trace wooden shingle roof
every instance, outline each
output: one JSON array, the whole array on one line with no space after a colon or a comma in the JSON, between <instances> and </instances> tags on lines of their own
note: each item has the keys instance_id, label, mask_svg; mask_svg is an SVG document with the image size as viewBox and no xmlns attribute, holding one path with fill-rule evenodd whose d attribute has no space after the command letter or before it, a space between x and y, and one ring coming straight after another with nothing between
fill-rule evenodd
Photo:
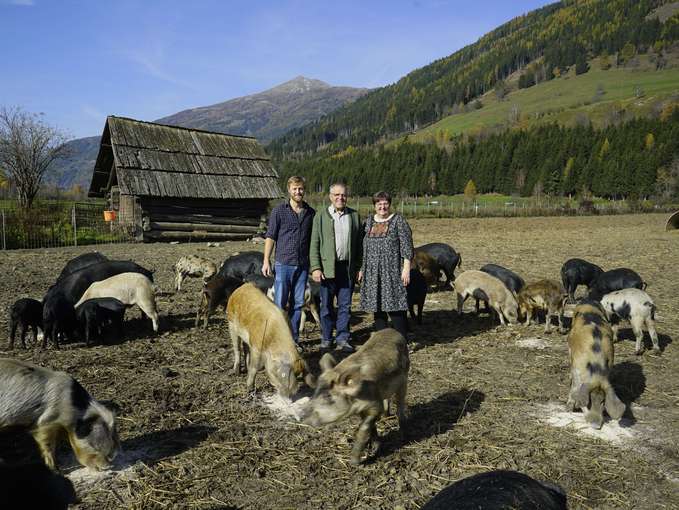
<instances>
[{"instance_id":1,"label":"wooden shingle roof","mask_svg":"<svg viewBox=\"0 0 679 510\"><path fill-rule=\"evenodd\" d=\"M281 193L277 181L278 175L265 151L255 138L217 133L140 121L121 117L109 116L106 122L88 196L104 196L113 183L117 183L122 194L141 196L187 198L213 198L217 199L240 198L259 198L268 199L280 197Z\"/></svg>"}]
</instances>

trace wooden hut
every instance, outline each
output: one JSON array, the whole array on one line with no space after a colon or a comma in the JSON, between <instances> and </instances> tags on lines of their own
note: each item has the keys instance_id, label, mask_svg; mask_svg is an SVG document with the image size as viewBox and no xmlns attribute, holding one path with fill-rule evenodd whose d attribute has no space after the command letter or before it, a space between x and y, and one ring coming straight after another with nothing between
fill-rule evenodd
<instances>
[{"instance_id":1,"label":"wooden hut","mask_svg":"<svg viewBox=\"0 0 679 510\"><path fill-rule=\"evenodd\" d=\"M264 231L269 200L282 196L277 180L278 176L268 156L255 138L217 133L140 121L110 115L106 121L88 195L92 197L106 197L109 201L109 208L116 211L116 225L133 231L138 239L146 241L159 240L222 240L247 238Z\"/></svg>"}]
</instances>

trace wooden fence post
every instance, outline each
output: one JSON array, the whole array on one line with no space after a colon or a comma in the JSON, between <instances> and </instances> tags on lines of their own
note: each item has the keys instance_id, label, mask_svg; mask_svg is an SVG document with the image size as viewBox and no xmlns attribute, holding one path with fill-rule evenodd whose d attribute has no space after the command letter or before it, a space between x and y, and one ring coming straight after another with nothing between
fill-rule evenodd
<instances>
[{"instance_id":1,"label":"wooden fence post","mask_svg":"<svg viewBox=\"0 0 679 510\"><path fill-rule=\"evenodd\" d=\"M74 246L78 247L77 246L77 234L76 213L76 208L75 203L72 208L72 221L74 240Z\"/></svg>"}]
</instances>

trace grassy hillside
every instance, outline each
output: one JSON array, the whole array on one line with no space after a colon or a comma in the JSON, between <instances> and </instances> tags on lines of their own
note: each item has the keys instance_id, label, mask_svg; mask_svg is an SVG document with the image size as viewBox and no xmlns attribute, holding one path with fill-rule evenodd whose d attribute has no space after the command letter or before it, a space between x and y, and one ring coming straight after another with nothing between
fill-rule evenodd
<instances>
[{"instance_id":1,"label":"grassy hillside","mask_svg":"<svg viewBox=\"0 0 679 510\"><path fill-rule=\"evenodd\" d=\"M482 109L451 115L409 136L410 141L424 142L445 130L446 135L475 134L483 129L513 126L525 127L550 122L572 125L587 116L596 127L600 127L624 110L624 114L635 116L648 114L665 100L674 95L679 96L679 67L655 71L648 67L648 57L643 57L638 67L633 69L615 68L602 71L597 60L593 61L589 72L576 76L571 73L526 89L514 90L500 101L493 91L481 97Z\"/></svg>"}]
</instances>

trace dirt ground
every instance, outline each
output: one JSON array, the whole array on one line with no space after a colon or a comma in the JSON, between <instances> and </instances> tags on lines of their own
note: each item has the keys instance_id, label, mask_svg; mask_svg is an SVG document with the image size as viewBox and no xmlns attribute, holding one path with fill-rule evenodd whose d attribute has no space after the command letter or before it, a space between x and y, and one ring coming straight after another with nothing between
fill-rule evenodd
<instances>
[{"instance_id":1,"label":"dirt ground","mask_svg":"<svg viewBox=\"0 0 679 510\"><path fill-rule=\"evenodd\" d=\"M402 440L395 417L382 418L377 427L384 439L381 449L361 468L349 465L349 450L357 421L348 421L317 430L291 419L279 419L261 400L273 391L263 374L256 379L260 397L247 398L244 378L230 374L232 359L228 330L221 312L205 331L192 327L201 282L191 279L179 295L172 292L172 266L181 255L197 253L218 263L234 252L262 247L243 242L207 247L206 243L111 245L97 248L110 258L131 259L153 270L163 292L157 297L161 320L161 334L152 336L150 320L140 320L138 310L127 311L124 338L90 348L78 343L64 345L61 349L0 351L0 356L12 356L71 373L98 399L114 401L120 406L119 426L123 449L116 472L96 473L77 468L67 447L61 453L60 462L75 485L83 509L134 508L291 508L314 509L349 508L418 508L442 488L463 477L493 469L512 469L561 485L568 494L569 508L652 509L679 508L679 335L679 232L664 232L666 214L592 217L430 220L412 221L415 243L448 242L463 255L462 269L476 269L490 261L513 269L529 281L558 277L561 264L570 257L583 257L606 268L629 267L641 273L656 304L662 354L635 355L632 330L623 328L623 339L615 345L616 363L612 379L618 394L629 407L620 425L609 421L597 435L576 426L582 415L564 412L568 386L567 347L564 334L544 335L542 325L499 328L487 315L475 316L469 301L461 320L452 311L454 293L447 291L428 295L422 326L413 328L419 348L411 355L408 401L410 419ZM26 296L41 298L69 259L92 248L78 248L1 252L0 308L6 311L15 299ZM370 316L357 312L352 328L356 345L366 340L371 328ZM318 371L320 331L307 326L310 366ZM2 313L0 328L7 331L7 314Z\"/></svg>"}]
</instances>

